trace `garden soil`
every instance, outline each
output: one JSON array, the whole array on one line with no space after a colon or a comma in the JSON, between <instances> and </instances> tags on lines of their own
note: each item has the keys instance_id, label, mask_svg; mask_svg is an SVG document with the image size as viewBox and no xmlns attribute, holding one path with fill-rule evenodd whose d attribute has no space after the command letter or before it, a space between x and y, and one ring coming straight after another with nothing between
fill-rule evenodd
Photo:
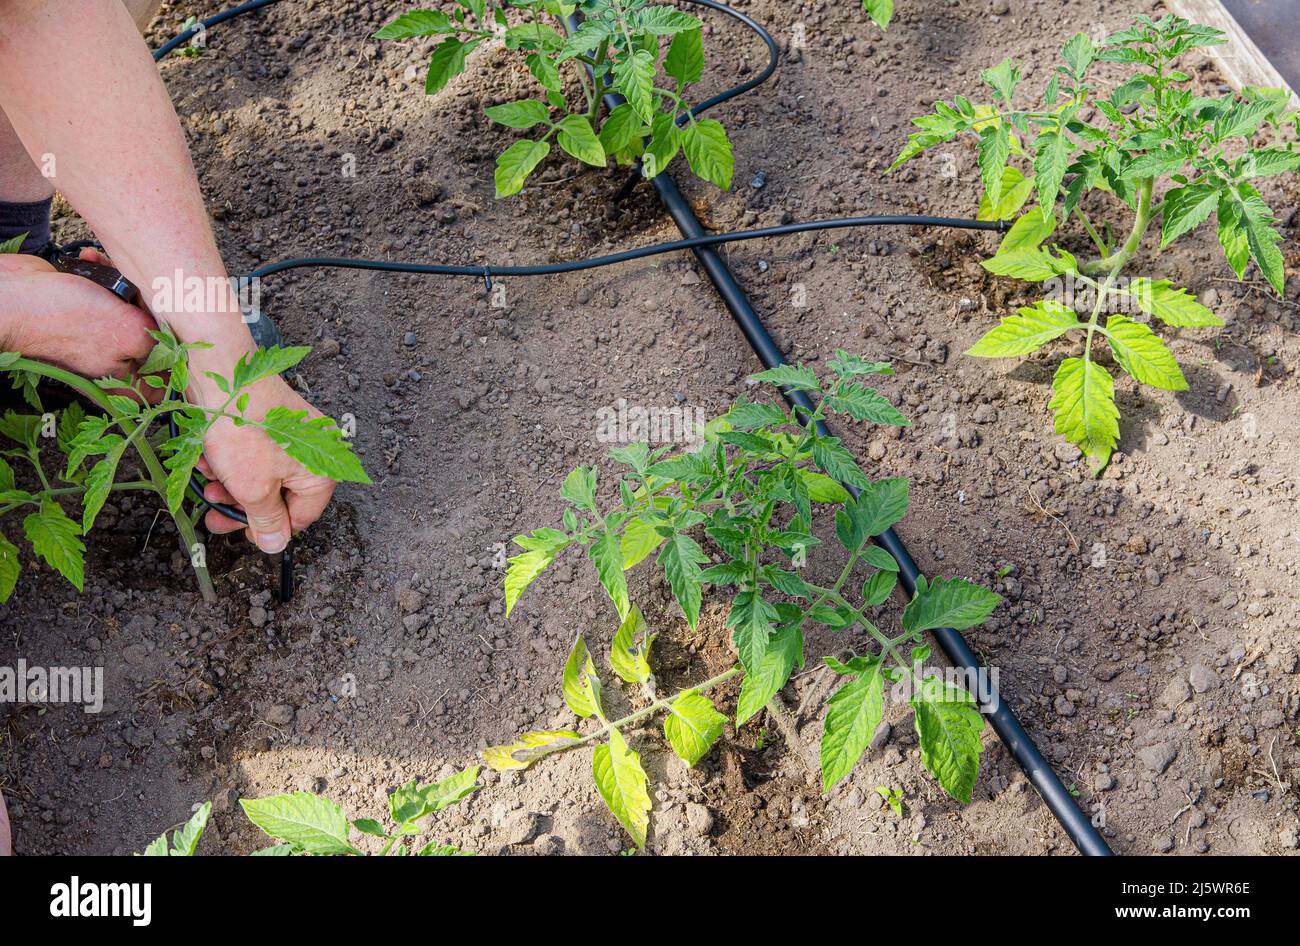
<instances>
[{"instance_id":1,"label":"garden soil","mask_svg":"<svg viewBox=\"0 0 1300 946\"><path fill-rule=\"evenodd\" d=\"M680 254L547 279L484 281L311 269L268 279L262 302L291 341L316 347L290 380L328 414L351 416L373 487L346 486L298 548L298 593L288 605L274 601L275 563L233 540L212 543L221 602L202 604L173 531L148 501L110 502L95 528L84 596L35 567L0 616L0 664L103 666L108 704L96 715L73 706L5 707L0 772L20 854L136 852L207 799L215 808L203 853L247 853L269 842L242 817L237 799L300 789L327 794L356 817L381 817L395 785L446 776L522 730L576 725L559 696L560 667L577 632L603 651L617 621L584 558L561 559L504 617L502 554L515 534L560 520L559 483L575 464L596 463L613 485L599 420L619 404L720 413L760 367L691 258ZM1236 284L1208 226L1157 259L1149 236L1135 272L1185 284L1228 321L1222 330L1166 330L1191 386L1178 395L1118 382L1123 438L1099 480L1051 429L1048 382L1064 348L1019 361L977 362L961 352L1032 289L983 272L994 235L914 229L847 230L728 247L725 254L790 359L818 366L838 347L894 362L898 373L880 386L915 422L904 430L841 425L870 474L909 476L913 508L899 529L924 571L988 583L1006 600L970 640L1035 740L1118 853L1293 854L1297 846L1298 492L1297 187L1274 181L1264 192L1281 219L1291 281L1279 300L1253 269ZM625 174L550 160L519 198L493 199L493 160L514 134L488 123L482 106L527 95L530 79L495 44L474 52L465 73L434 98L422 92L429 42L381 43L367 38L404 5L346 0L286 1L211 31L205 54L160 65L187 133L220 244L234 273L283 257L325 254L480 264L567 260L678 236L646 186L616 202ZM783 43L781 71L758 90L717 110L736 148L735 186L727 193L678 174L700 218L715 231L878 211L974 216L980 188L973 147L957 142L887 175L909 125L937 97L979 93L979 71L1011 54L1024 63L1026 93L1045 84L1058 47L1079 26L1098 38L1159 3L905 0L885 34L855 4L739 2ZM815 657L865 647L865 639L821 630L808 638L809 662L779 700L690 769L667 752L655 725L629 734L651 775L654 808L648 850L656 853L1073 854L1074 848L990 729L971 805L952 802L921 768L910 709L895 704L855 773L824 797L815 771L822 702L832 682ZM617 854L630 844L595 793L584 749L505 777L485 771L482 791L430 820L428 837L484 854ZM648 562L631 573L632 592L657 631L661 687L697 682L729 665L722 597L712 595L693 634ZM763 68L762 45L727 20L705 13L709 92ZM197 8L169 6L150 31L155 45ZM1226 92L1212 63L1197 57L1190 70L1204 91ZM808 567L829 578L840 566L828 549ZM885 807L877 787L902 790L902 816ZM1123 219L1097 194L1093 218ZM65 213L60 236L85 234ZM632 703L610 682L614 708Z\"/></svg>"}]
</instances>

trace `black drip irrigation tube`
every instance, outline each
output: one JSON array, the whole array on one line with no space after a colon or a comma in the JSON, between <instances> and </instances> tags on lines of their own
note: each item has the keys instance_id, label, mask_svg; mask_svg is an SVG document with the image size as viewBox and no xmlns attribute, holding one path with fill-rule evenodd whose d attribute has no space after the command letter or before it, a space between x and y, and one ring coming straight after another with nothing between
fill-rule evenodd
<instances>
[{"instance_id":1,"label":"black drip irrigation tube","mask_svg":"<svg viewBox=\"0 0 1300 946\"><path fill-rule=\"evenodd\" d=\"M682 235L683 239L572 262L520 266L429 264L333 257L294 258L265 265L251 272L250 280L297 268L325 267L482 278L490 288L493 276L539 276L574 272L670 252L691 250L764 368L786 364L781 351L716 247L730 242L849 227L881 225L914 225L997 231L1006 230L1006 222L913 215L885 215L850 217L719 234L707 234L671 176L663 171L649 181ZM1107 856L1114 854L1062 783L1012 711L996 694L979 708L1082 855ZM690 109L693 116L759 86L776 71L779 54L777 44L760 23L716 0L686 0L735 19L753 31L769 49L769 64L757 76L707 99ZM872 540L894 557L900 568L900 584L908 597L914 595L920 571L898 534L891 528ZM252 0L212 16L168 41L153 54L158 61L202 30L279 0ZM980 663L960 633L952 629L938 629L931 632L948 659L962 671L977 672ZM782 391L788 403L811 414L815 406L803 391ZM281 582L283 596L292 591L292 559L288 549L282 557ZM233 519L247 522L241 510L204 500L205 505ZM622 103L622 97L608 92L604 100L612 107ZM562 20L571 32L581 21L573 15ZM639 171L619 193L625 196L640 178ZM829 426L819 421L819 432L829 434ZM201 484L194 484L202 500Z\"/></svg>"}]
</instances>

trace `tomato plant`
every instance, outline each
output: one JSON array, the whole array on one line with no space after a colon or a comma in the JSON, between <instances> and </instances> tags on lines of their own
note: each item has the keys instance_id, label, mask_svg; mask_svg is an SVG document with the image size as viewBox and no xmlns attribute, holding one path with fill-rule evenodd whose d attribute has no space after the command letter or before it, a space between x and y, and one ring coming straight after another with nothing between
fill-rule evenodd
<instances>
[{"instance_id":1,"label":"tomato plant","mask_svg":"<svg viewBox=\"0 0 1300 946\"><path fill-rule=\"evenodd\" d=\"M981 73L993 101L979 105L962 96L936 103L932 113L912 120L921 130L912 134L893 167L961 134L976 136L983 189L979 215L987 219L1016 219L994 256L982 263L990 273L1036 282L1081 287L1090 305L1080 315L1072 298L1045 298L1006 317L967 352L978 357L1014 357L1028 354L1069 333L1083 335L1082 352L1064 359L1055 373L1051 403L1056 431L1081 448L1100 469L1106 464L1120 436L1113 375L1096 359L1104 339L1117 366L1138 382L1169 390L1185 390L1189 385L1171 351L1148 323L1152 317L1170 327L1213 327L1225 324L1188 292L1164 279L1120 277L1137 257L1148 228L1160 221L1160 250L1213 216L1227 262L1239 280L1252 260L1273 290L1282 293L1285 275L1275 218L1253 182L1300 168L1300 151L1279 137L1284 125L1297 126L1297 113L1288 111L1286 90L1247 87L1241 96L1196 96L1190 75L1177 67L1189 50L1226 43L1221 31L1169 15L1156 20L1146 16L1097 45L1081 32L1066 43L1036 109L1014 105L1021 72L1009 59ZM1106 193L1127 221L1127 234L1115 237L1110 222L1097 226L1084 206L1092 191ZM1057 245L1044 243L1068 221L1076 220L1098 253L1084 261ZM1096 62L1132 65L1136 71L1102 96L1088 77ZM1038 202L1020 214L1035 192Z\"/></svg>"},{"instance_id":2,"label":"tomato plant","mask_svg":"<svg viewBox=\"0 0 1300 946\"><path fill-rule=\"evenodd\" d=\"M828 790L852 770L881 722L887 697L905 698L913 708L923 763L952 797L969 802L978 769L983 720L969 690L924 672L923 632L940 627L963 629L983 622L1001 598L966 580L918 577L916 594L903 610L901 631L889 634L875 626L868 613L887 599L897 584L898 564L870 540L898 522L908 508L908 482L899 478L869 479L840 440L818 431L818 422L832 412L880 424L904 426L909 423L888 399L861 381L864 376L891 374L890 366L840 352L828 363L832 376L825 383L807 366L781 366L753 376L755 380L808 393L821 403L810 413L743 397L709 426L708 441L698 450L674 454L640 443L614 448L609 456L627 469L617 480L616 500L600 502L596 469L581 466L567 476L560 493L568 505L560 528L544 527L513 539L523 551L509 560L505 583L507 615L523 591L563 553L583 548L620 621L606 654L609 667L640 705L627 715L610 719L604 684L585 638L578 635L563 670L561 688L570 711L595 723L593 730L537 730L484 752L484 762L498 770L523 769L547 754L592 745L592 773L599 793L639 848L645 844L650 806L646 775L624 732L649 717L662 716L666 742L689 765L697 763L720 737L728 720L705 693L739 678L733 723L740 728L768 704L805 660L803 627L810 621L843 633L855 654L846 660L824 657L825 666L845 681L828 699L820 751L823 788ZM705 588L722 589L730 598L727 625L737 664L699 683L661 694L651 660L655 635L630 597L626 572L651 557L661 567L689 628L698 628ZM823 544L814 531L814 507L831 510L843 561L837 580L821 586L803 575L810 551Z\"/></svg>"}]
</instances>

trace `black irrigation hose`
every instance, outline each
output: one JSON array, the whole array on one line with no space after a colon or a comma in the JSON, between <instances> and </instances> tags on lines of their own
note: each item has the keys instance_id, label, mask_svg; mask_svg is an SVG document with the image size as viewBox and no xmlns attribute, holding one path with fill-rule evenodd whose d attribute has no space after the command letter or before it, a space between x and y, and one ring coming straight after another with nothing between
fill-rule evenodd
<instances>
[{"instance_id":1,"label":"black irrigation hose","mask_svg":"<svg viewBox=\"0 0 1300 946\"><path fill-rule=\"evenodd\" d=\"M685 239L577 261L529 266L465 266L392 262L330 257L289 259L258 268L250 276L259 277L297 268L322 266L424 274L481 276L490 285L492 276L535 276L573 272L685 249L692 250L761 363L768 369L786 361L735 277L714 247L730 242L845 227L875 225L924 225L1002 231L1006 223L908 215L858 217L817 221L724 234L707 234L670 175L664 171L651 179L652 185ZM1067 791L1008 706L999 700L996 706L980 705L983 713L1081 853L1098 856L1112 855L1110 848ZM693 116L758 86L775 72L779 49L770 34L757 21L715 0L686 0L725 14L750 28L769 48L769 64L759 75L697 104L691 111ZM893 528L873 539L899 563L900 582L906 594L913 595L920 570ZM959 632L941 628L932 634L953 664L966 671L977 671L980 663ZM205 28L278 1L253 0L202 21ZM198 32L197 26L172 39L154 54L159 60ZM814 407L804 391L783 392L792 406L811 411ZM241 511L208 502L222 514L246 522ZM282 578L291 574L291 559L286 549ZM571 31L579 22L573 16L564 20ZM610 104L618 104L622 99L611 93L605 97ZM830 432L825 424L818 425L823 432Z\"/></svg>"}]
</instances>

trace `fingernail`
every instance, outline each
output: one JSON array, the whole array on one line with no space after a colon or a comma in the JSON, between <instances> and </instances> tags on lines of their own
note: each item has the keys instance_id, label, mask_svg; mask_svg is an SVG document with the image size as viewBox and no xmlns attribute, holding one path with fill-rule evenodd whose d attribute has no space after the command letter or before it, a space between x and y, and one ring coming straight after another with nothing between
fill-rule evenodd
<instances>
[{"instance_id":1,"label":"fingernail","mask_svg":"<svg viewBox=\"0 0 1300 946\"><path fill-rule=\"evenodd\" d=\"M264 552L268 554L275 554L283 551L287 546L289 539L288 534L278 533L263 533L256 536L257 545Z\"/></svg>"}]
</instances>

